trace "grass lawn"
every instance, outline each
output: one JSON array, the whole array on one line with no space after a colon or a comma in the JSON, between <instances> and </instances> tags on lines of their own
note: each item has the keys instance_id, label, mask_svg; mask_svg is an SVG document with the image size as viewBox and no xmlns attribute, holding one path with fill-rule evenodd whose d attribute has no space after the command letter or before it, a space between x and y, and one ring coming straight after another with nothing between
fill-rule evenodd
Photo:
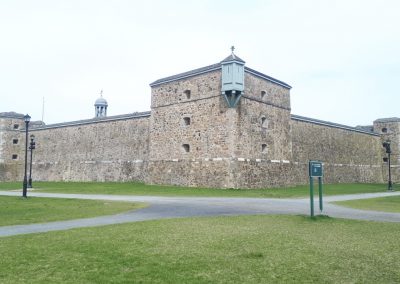
<instances>
[{"instance_id":1,"label":"grass lawn","mask_svg":"<svg viewBox=\"0 0 400 284\"><path fill-rule=\"evenodd\" d=\"M215 189L186 187L151 185L147 185L143 183L133 182L39 182L34 182L35 190L45 192L72 193L105 194L138 195L182 196L239 197L254 197L277 198L288 198L305 197L309 196L309 185L298 186L289 188L259 189ZM384 192L387 190L386 184L327 184L323 186L324 191L324 195L352 194L359 193ZM0 190L21 189L21 183L6 183L4 182L0 184ZM395 189L400 189L398 185L395 185Z\"/></svg>"},{"instance_id":2,"label":"grass lawn","mask_svg":"<svg viewBox=\"0 0 400 284\"><path fill-rule=\"evenodd\" d=\"M390 196L388 197L384 197L368 199L353 200L345 201L335 202L336 204L348 207L367 210L383 211L388 212L400 212L400 196Z\"/></svg>"},{"instance_id":3,"label":"grass lawn","mask_svg":"<svg viewBox=\"0 0 400 284\"><path fill-rule=\"evenodd\" d=\"M158 221L149 221L101 227L77 229L65 231L0 238L0 283L187 283L400 283L400 243L397 239L400 228L400 224L357 221L319 217L314 220L301 216L248 216L174 219Z\"/></svg>"},{"instance_id":4,"label":"grass lawn","mask_svg":"<svg viewBox=\"0 0 400 284\"><path fill-rule=\"evenodd\" d=\"M46 198L40 198L32 197L26 198L18 197L0 196L0 226L23 224L37 223L81 218L92 217L103 215L111 215L144 207L146 205L142 203L115 202L109 201L82 200L72 199Z\"/></svg>"}]
</instances>

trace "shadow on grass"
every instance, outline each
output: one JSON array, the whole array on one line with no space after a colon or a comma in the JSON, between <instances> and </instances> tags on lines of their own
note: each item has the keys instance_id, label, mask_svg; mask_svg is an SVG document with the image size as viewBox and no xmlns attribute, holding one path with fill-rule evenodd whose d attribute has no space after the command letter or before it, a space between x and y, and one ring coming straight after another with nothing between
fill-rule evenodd
<instances>
[{"instance_id":1,"label":"shadow on grass","mask_svg":"<svg viewBox=\"0 0 400 284\"><path fill-rule=\"evenodd\" d=\"M308 215L296 215L300 217L305 221L314 222L321 221L325 221L329 220L329 221L333 220L333 218L327 215L323 215L324 214L320 215L315 215L312 217Z\"/></svg>"}]
</instances>

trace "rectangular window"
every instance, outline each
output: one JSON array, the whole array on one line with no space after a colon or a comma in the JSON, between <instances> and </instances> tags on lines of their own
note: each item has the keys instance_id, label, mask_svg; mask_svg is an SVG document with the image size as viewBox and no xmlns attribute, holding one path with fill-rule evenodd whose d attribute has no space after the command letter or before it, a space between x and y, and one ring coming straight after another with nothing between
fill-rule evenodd
<instances>
[{"instance_id":1,"label":"rectangular window","mask_svg":"<svg viewBox=\"0 0 400 284\"><path fill-rule=\"evenodd\" d=\"M262 144L261 150L263 154L266 154L268 151L267 144Z\"/></svg>"},{"instance_id":2,"label":"rectangular window","mask_svg":"<svg viewBox=\"0 0 400 284\"><path fill-rule=\"evenodd\" d=\"M17 154L13 154L12 157L13 160L17 160L18 159L18 155Z\"/></svg>"},{"instance_id":3,"label":"rectangular window","mask_svg":"<svg viewBox=\"0 0 400 284\"><path fill-rule=\"evenodd\" d=\"M183 150L187 153L190 152L190 145L188 144L183 144L182 146Z\"/></svg>"},{"instance_id":4,"label":"rectangular window","mask_svg":"<svg viewBox=\"0 0 400 284\"><path fill-rule=\"evenodd\" d=\"M264 128L268 128L268 121L266 117L264 116L262 117L261 118L261 127Z\"/></svg>"},{"instance_id":5,"label":"rectangular window","mask_svg":"<svg viewBox=\"0 0 400 284\"><path fill-rule=\"evenodd\" d=\"M18 144L18 139L13 139L13 144Z\"/></svg>"},{"instance_id":6,"label":"rectangular window","mask_svg":"<svg viewBox=\"0 0 400 284\"><path fill-rule=\"evenodd\" d=\"M191 120L190 117L185 117L183 118L184 122L184 126L185 125L187 126L191 124Z\"/></svg>"},{"instance_id":7,"label":"rectangular window","mask_svg":"<svg viewBox=\"0 0 400 284\"><path fill-rule=\"evenodd\" d=\"M189 90L185 90L184 92L186 96L186 99L190 99L191 97L191 91Z\"/></svg>"},{"instance_id":8,"label":"rectangular window","mask_svg":"<svg viewBox=\"0 0 400 284\"><path fill-rule=\"evenodd\" d=\"M13 127L13 129L19 129L19 124L14 124Z\"/></svg>"}]
</instances>

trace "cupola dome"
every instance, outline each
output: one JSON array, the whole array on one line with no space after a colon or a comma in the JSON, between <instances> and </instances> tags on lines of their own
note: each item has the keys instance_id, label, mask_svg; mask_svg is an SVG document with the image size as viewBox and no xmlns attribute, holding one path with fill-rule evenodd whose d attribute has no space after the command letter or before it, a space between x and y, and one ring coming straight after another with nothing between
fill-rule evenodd
<instances>
[{"instance_id":1,"label":"cupola dome","mask_svg":"<svg viewBox=\"0 0 400 284\"><path fill-rule=\"evenodd\" d=\"M94 105L95 107L95 117L106 117L107 115L107 109L108 105L107 101L103 98L102 93L103 95L103 90L101 90L100 94L101 96L96 100Z\"/></svg>"},{"instance_id":2,"label":"cupola dome","mask_svg":"<svg viewBox=\"0 0 400 284\"><path fill-rule=\"evenodd\" d=\"M97 106L97 105L108 106L108 104L106 100L101 96L101 97L96 100L94 105Z\"/></svg>"}]
</instances>

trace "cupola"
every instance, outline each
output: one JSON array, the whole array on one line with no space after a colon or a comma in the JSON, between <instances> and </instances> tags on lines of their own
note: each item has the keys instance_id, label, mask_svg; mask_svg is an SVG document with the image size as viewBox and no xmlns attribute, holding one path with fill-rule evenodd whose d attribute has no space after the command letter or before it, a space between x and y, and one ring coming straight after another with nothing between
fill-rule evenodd
<instances>
[{"instance_id":1,"label":"cupola","mask_svg":"<svg viewBox=\"0 0 400 284\"><path fill-rule=\"evenodd\" d=\"M106 117L107 115L107 110L108 104L107 102L103 97L102 95L103 93L102 89L100 93L101 96L96 100L94 105L95 107L95 117Z\"/></svg>"}]
</instances>

